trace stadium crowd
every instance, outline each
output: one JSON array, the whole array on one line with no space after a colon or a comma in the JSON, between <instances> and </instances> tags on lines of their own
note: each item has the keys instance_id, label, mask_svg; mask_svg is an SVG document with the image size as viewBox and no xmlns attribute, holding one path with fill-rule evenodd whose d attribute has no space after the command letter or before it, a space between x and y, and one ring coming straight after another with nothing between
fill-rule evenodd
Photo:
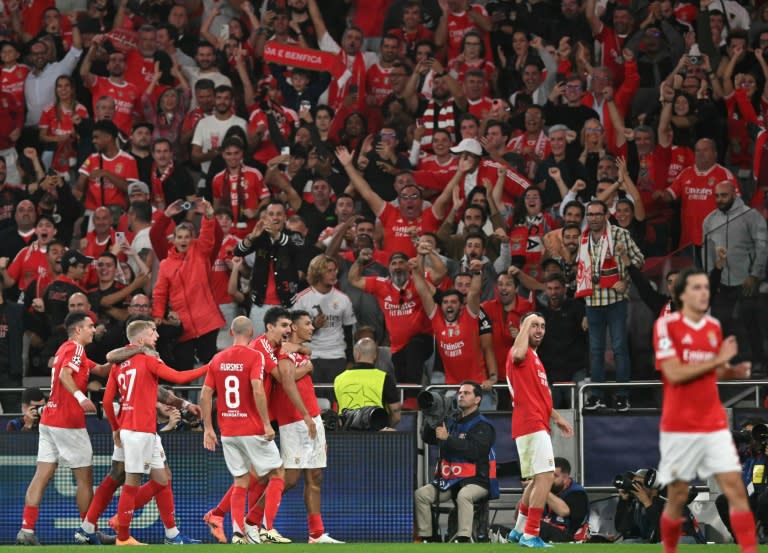
<instances>
[{"instance_id":1,"label":"stadium crowd","mask_svg":"<svg viewBox=\"0 0 768 553\"><path fill-rule=\"evenodd\" d=\"M524 313L536 309L544 315L548 329L540 353L550 381L604 380L609 369L620 383L654 376L650 337L638 345L637 309L646 303L653 318L674 308L667 295L650 284L643 267L684 247L692 253L679 264L666 260L668 286L680 266L695 262L710 272L716 294L712 309L759 375L765 370L768 147L765 119L768 108L768 10L732 0L608 2L598 1L526 2L447 0L208 1L4 0L0 17L0 101L7 116L0 118L0 387L21 386L23 375L49 375L53 355L67 337L63 322L68 313L87 312L98 326L88 357L102 364L108 351L124 345L127 319L148 315L158 324L161 357L177 370L190 370L229 344L227 329L241 313L263 334L265 313L275 305L308 311L316 330L311 343L314 382L328 384L353 363L356 338L372 335L397 384L481 382L485 392L498 382ZM630 389L617 388L613 399L595 391L586 408L630 408ZM6 412L18 412L20 396L0 397ZM215 218L203 217L209 201ZM491 393L484 408L497 404Z\"/></svg>"}]
</instances>

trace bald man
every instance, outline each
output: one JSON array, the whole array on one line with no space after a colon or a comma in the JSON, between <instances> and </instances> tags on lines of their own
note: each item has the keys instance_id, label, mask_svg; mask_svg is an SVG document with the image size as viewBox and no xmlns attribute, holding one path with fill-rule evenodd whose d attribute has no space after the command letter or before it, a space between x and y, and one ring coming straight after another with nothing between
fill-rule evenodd
<instances>
[{"instance_id":1,"label":"bald man","mask_svg":"<svg viewBox=\"0 0 768 553\"><path fill-rule=\"evenodd\" d=\"M702 229L704 238L703 261L707 271L714 269L718 248L726 248L726 262L721 274L717 294L712 297L711 303L713 316L720 320L725 335L735 334L738 339L740 352L755 365L768 361L763 347L761 333L765 333L765 327L761 328L758 297L760 282L765 278L768 261L768 234L766 221L760 212L747 206L737 194L736 188L729 182L719 182L714 189L714 198L717 208L711 211L703 221Z\"/></svg>"},{"instance_id":2,"label":"bald man","mask_svg":"<svg viewBox=\"0 0 768 553\"><path fill-rule=\"evenodd\" d=\"M389 416L389 426L394 427L399 423L401 414L401 404L394 377L375 366L378 355L378 348L376 342L370 338L362 338L356 342L353 349L354 365L337 376L334 381L334 389L338 404L339 413L343 413L344 409L356 409L368 406L378 406L387 409Z\"/></svg>"}]
</instances>

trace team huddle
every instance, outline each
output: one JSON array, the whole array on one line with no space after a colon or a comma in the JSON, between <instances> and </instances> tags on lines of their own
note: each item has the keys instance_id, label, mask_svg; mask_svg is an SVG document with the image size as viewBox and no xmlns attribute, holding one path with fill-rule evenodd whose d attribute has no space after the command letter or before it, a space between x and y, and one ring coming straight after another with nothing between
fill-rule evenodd
<instances>
[{"instance_id":1,"label":"team huddle","mask_svg":"<svg viewBox=\"0 0 768 553\"><path fill-rule=\"evenodd\" d=\"M213 451L219 443L212 420L214 394L223 455L234 482L217 506L203 517L218 542L228 543L223 526L224 514L231 512L233 530L231 543L291 543L273 527L283 494L304 477L310 543L342 543L326 534L320 512L320 487L326 460L325 436L311 376L310 350L303 345L311 340L314 328L308 312L271 308L265 316L266 333L254 339L251 320L237 316L230 328L234 345L218 353L208 364L190 371L178 372L164 364L155 350L158 334L153 320L134 320L127 325L128 346L111 351L104 366L88 361L84 348L93 341L95 325L86 314L72 313L64 320L69 339L59 348L54 359L50 398L41 415L37 469L27 491L21 530L17 535L17 545L39 545L35 530L41 498L58 465L71 468L77 483L76 499L83 523L74 536L78 543L96 544L141 545L130 533L133 514L154 498L164 527L166 544L188 544L201 543L181 533L175 524L171 474L157 429L156 401L176 406L204 418L204 447ZM85 394L89 373L108 378L103 400L104 412L113 431L114 449L110 471L93 492L92 451L84 416L97 410ZM179 398L158 384L160 380L181 384L188 383L205 375L199 407ZM122 484L117 513L109 522L117 536L108 536L97 529L96 523ZM275 443L271 420L279 422L280 451ZM150 479L141 486L145 473Z\"/></svg>"}]
</instances>

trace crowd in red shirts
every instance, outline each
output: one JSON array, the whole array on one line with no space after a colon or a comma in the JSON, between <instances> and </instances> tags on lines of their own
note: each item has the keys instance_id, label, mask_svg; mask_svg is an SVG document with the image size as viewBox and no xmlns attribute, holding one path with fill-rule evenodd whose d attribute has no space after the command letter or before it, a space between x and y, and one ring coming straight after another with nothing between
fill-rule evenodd
<instances>
[{"instance_id":1,"label":"crowd in red shirts","mask_svg":"<svg viewBox=\"0 0 768 553\"><path fill-rule=\"evenodd\" d=\"M21 319L28 339L17 347L21 333L0 332L0 387L21 384L21 374L48 375L52 354L66 338L62 325L66 312L89 311L98 325L89 356L102 363L105 353L123 343L126 319L150 315L160 327L160 350L168 364L183 370L206 362L229 342L225 330L239 313L250 317L258 334L269 306L292 307L297 293L308 287L317 292L313 360L323 359L327 381L350 363L355 330L371 333L391 352L393 373L400 383L481 381L486 390L503 380L506 357L526 311L541 310L549 326L540 353L552 381L604 380L608 328L618 381L654 374L649 338L629 340L637 314L627 315L627 303L646 304L654 318L673 309L665 292L651 289L641 269L681 248L684 261L666 269L696 262L710 272L726 334L735 332L758 372L766 362L766 281L768 190L765 119L768 108L768 21L762 8L735 2L654 0L641 6L592 0L525 2L450 0L227 0L209 5L200 1L5 1L0 23L0 269L4 300L0 307L0 330ZM311 276L310 261L322 254L336 277L324 282L350 299L339 302ZM203 219L204 198L216 209L214 220ZM619 390L615 407L628 409L628 393ZM598 393L588 406L604 406ZM334 341L345 341L343 359Z\"/></svg>"}]
</instances>

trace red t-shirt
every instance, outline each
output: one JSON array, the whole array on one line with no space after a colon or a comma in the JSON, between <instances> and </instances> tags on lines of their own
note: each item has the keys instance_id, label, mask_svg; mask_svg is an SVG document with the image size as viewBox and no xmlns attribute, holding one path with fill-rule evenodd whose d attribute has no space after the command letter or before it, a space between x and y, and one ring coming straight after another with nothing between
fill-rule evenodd
<instances>
[{"instance_id":1,"label":"red t-shirt","mask_svg":"<svg viewBox=\"0 0 768 553\"><path fill-rule=\"evenodd\" d=\"M24 90L26 77L31 69L25 65L17 64L12 68L7 68L3 67L0 71L0 89L12 95L19 106L25 106L25 101Z\"/></svg>"},{"instance_id":2,"label":"red t-shirt","mask_svg":"<svg viewBox=\"0 0 768 553\"><path fill-rule=\"evenodd\" d=\"M484 92L485 96L492 92L491 87L495 70L495 65L490 61L483 59L472 62L462 61L454 59L449 62L449 67L451 68L451 72L459 82L463 83L467 72L474 70L480 70L484 73L486 81Z\"/></svg>"},{"instance_id":3,"label":"red t-shirt","mask_svg":"<svg viewBox=\"0 0 768 553\"><path fill-rule=\"evenodd\" d=\"M684 247L691 243L697 246L701 246L703 241L703 222L707 215L717 208L714 195L714 190L717 184L724 181L730 182L734 187L736 191L740 196L738 181L728 169L716 163L707 172L699 172L694 165L684 169L667 189L674 198L681 200L681 231L680 246Z\"/></svg>"},{"instance_id":4,"label":"red t-shirt","mask_svg":"<svg viewBox=\"0 0 768 553\"><path fill-rule=\"evenodd\" d=\"M20 251L11 263L7 270L7 274L17 283L19 290L25 290L31 282L37 279L44 279L48 277L49 267L47 257L45 252L41 251L40 247L35 242Z\"/></svg>"},{"instance_id":5,"label":"red t-shirt","mask_svg":"<svg viewBox=\"0 0 768 553\"><path fill-rule=\"evenodd\" d=\"M75 126L72 119L73 111L66 111L62 106L60 116L55 103L44 110L39 121L39 129L46 129L50 135L59 136L72 135ZM74 138L73 139L57 143L52 163L52 167L59 172L68 172L71 166L75 165L77 154ZM89 117L87 109L82 104L76 103L74 111L81 119L85 119Z\"/></svg>"},{"instance_id":6,"label":"red t-shirt","mask_svg":"<svg viewBox=\"0 0 768 553\"><path fill-rule=\"evenodd\" d=\"M367 97L371 97L376 99L377 104L381 105L387 97L391 94L393 90L390 78L390 74L393 68L385 68L376 62L367 70L366 77L366 93Z\"/></svg>"},{"instance_id":7,"label":"red t-shirt","mask_svg":"<svg viewBox=\"0 0 768 553\"><path fill-rule=\"evenodd\" d=\"M209 364L209 368L204 385L215 390L217 395L217 412L219 428L222 436L251 436L264 434L264 423L257 410L252 389L252 380L264 380L264 357L262 353L246 346L234 345L216 354Z\"/></svg>"},{"instance_id":8,"label":"red t-shirt","mask_svg":"<svg viewBox=\"0 0 768 553\"><path fill-rule=\"evenodd\" d=\"M390 336L391 348L392 353L396 353L406 346L412 337L419 334L432 334L432 326L425 312L420 298L410 277L403 289L397 288L388 277L364 277L365 284L364 291L375 296L385 319L385 324Z\"/></svg>"},{"instance_id":9,"label":"red t-shirt","mask_svg":"<svg viewBox=\"0 0 768 553\"><path fill-rule=\"evenodd\" d=\"M515 363L510 351L506 364L506 377L513 403L512 428L512 437L515 438L543 430L549 432L550 428L549 423L553 406L551 392L549 388L545 369L536 352L529 347L524 360L520 363Z\"/></svg>"},{"instance_id":10,"label":"red t-shirt","mask_svg":"<svg viewBox=\"0 0 768 553\"><path fill-rule=\"evenodd\" d=\"M474 115L479 119L482 120L486 118L487 114L492 108L492 99L486 96L485 96L477 100L467 100L468 104L468 112Z\"/></svg>"},{"instance_id":11,"label":"red t-shirt","mask_svg":"<svg viewBox=\"0 0 768 553\"><path fill-rule=\"evenodd\" d=\"M289 399L282 386L278 383L274 383L271 392L270 401L279 426L283 426L295 422L303 420L303 417ZM296 386L309 415L314 417L320 414L320 410L315 393L310 372L296 381ZM299 353L287 353L281 352L278 356L279 361L288 360L294 364L297 369L304 368L307 363L311 363L310 357Z\"/></svg>"},{"instance_id":12,"label":"red t-shirt","mask_svg":"<svg viewBox=\"0 0 768 553\"><path fill-rule=\"evenodd\" d=\"M508 312L504 311L504 307L498 299L489 300L482 303L482 308L488 317L492 330L493 344L497 367L502 367L506 365L507 355L514 342L514 339L509 331L511 327L519 330L520 324L520 319L524 314L535 310L535 305L524 297L517 295L516 300L515 307Z\"/></svg>"},{"instance_id":13,"label":"red t-shirt","mask_svg":"<svg viewBox=\"0 0 768 553\"><path fill-rule=\"evenodd\" d=\"M213 264L209 281L212 293L217 304L226 304L234 302L231 297L227 292L230 271L226 263L227 260L231 260L233 256L233 252L239 241L236 236L229 234L223 240L216 259Z\"/></svg>"},{"instance_id":14,"label":"red t-shirt","mask_svg":"<svg viewBox=\"0 0 768 553\"><path fill-rule=\"evenodd\" d=\"M443 164L438 161L435 155L431 154L427 154L420 157L416 170L423 171L437 172L438 171L448 171L455 172L458 168L458 157L452 155L447 163Z\"/></svg>"},{"instance_id":15,"label":"red t-shirt","mask_svg":"<svg viewBox=\"0 0 768 553\"><path fill-rule=\"evenodd\" d=\"M431 318L432 327L445 372L445 384L457 384L465 380L472 380L476 382L481 382L486 379L486 370L485 361L480 349L479 328L477 315L473 315L466 307L462 309L456 321L450 324L446 321L439 306L436 306Z\"/></svg>"},{"instance_id":16,"label":"red t-shirt","mask_svg":"<svg viewBox=\"0 0 768 553\"><path fill-rule=\"evenodd\" d=\"M448 42L447 59L453 59L461 53L461 47L464 35L471 30L481 33L486 44L485 52L489 52L490 45L488 39L487 34L473 22L468 12L453 13L449 11L447 20ZM479 13L484 16L488 15L486 9L482 6L478 4L471 4L470 9Z\"/></svg>"},{"instance_id":17,"label":"red t-shirt","mask_svg":"<svg viewBox=\"0 0 768 553\"><path fill-rule=\"evenodd\" d=\"M60 375L63 368L68 366L72 371L72 376L78 390L84 393L86 392L90 369L96 365L87 358L84 346L68 339L60 346L55 355L51 383L51 393L41 416L40 423L48 426L74 429L85 428L85 413L79 403L60 380Z\"/></svg>"},{"instance_id":18,"label":"red t-shirt","mask_svg":"<svg viewBox=\"0 0 768 553\"><path fill-rule=\"evenodd\" d=\"M91 154L80 167L79 172L88 177L91 172L97 169L103 169L111 172L124 179L138 179L138 172L136 159L120 149L114 159L98 153ZM120 191L110 180L105 178L100 180L88 178L85 201L85 209L94 210L98 207L112 205L121 205L124 209L128 207L126 194Z\"/></svg>"},{"instance_id":19,"label":"red t-shirt","mask_svg":"<svg viewBox=\"0 0 768 553\"><path fill-rule=\"evenodd\" d=\"M415 227L419 236L426 232L436 232L441 224L431 208L426 210L416 219L409 221L403 217L399 209L387 202L382 212L378 215L384 229L383 249L391 253L402 252L411 257L416 256L416 249L409 229Z\"/></svg>"},{"instance_id":20,"label":"red t-shirt","mask_svg":"<svg viewBox=\"0 0 768 553\"><path fill-rule=\"evenodd\" d=\"M265 164L279 153L273 142L270 138L269 125L266 113L261 109L257 107L250 114L247 128L249 135L255 133L260 125L263 125L264 131L260 145L255 151L253 155L253 159ZM278 127L284 139L289 140L293 132L299 125L299 119L298 115L295 111L285 107L279 108L275 107L273 111Z\"/></svg>"},{"instance_id":21,"label":"red t-shirt","mask_svg":"<svg viewBox=\"0 0 768 553\"><path fill-rule=\"evenodd\" d=\"M227 168L214 176L212 183L212 191L214 199L222 202L232 209L235 222L240 220L241 211L246 209L257 210L261 201L270 195L269 190L264 186L262 173L254 168L243 165L240 171L232 174ZM233 229L233 231L245 231L246 235L250 230L246 229ZM255 226L255 218L250 226Z\"/></svg>"},{"instance_id":22,"label":"red t-shirt","mask_svg":"<svg viewBox=\"0 0 768 553\"><path fill-rule=\"evenodd\" d=\"M103 96L108 96L114 98L116 109L112 120L115 124L126 136L130 135L133 122L133 116L134 112L142 112L137 107L137 103L141 95L138 88L134 84L127 82L120 84L116 83L105 77L97 77L92 81L86 84L91 91L93 102L93 108L95 111L97 100Z\"/></svg>"},{"instance_id":23,"label":"red t-shirt","mask_svg":"<svg viewBox=\"0 0 768 553\"><path fill-rule=\"evenodd\" d=\"M713 369L707 373L687 382L677 384L669 383L662 370L662 377L664 392L660 430L667 432L711 432L729 428L726 413L721 403L717 386L717 372ZM676 312L664 317L659 318L654 325L654 345L656 357L656 368L660 371L663 362L670 359L677 359L684 363L698 363L710 360L718 354L722 341L722 334L719 322L710 316L705 316L696 323L685 318L682 312Z\"/></svg>"},{"instance_id":24,"label":"red t-shirt","mask_svg":"<svg viewBox=\"0 0 768 553\"><path fill-rule=\"evenodd\" d=\"M607 25L603 24L600 32L595 35L595 39L602 44L602 65L610 68L614 79L614 86L622 82L624 73L624 68L622 56L622 52L627 36L620 36L615 33L614 29Z\"/></svg>"}]
</instances>

